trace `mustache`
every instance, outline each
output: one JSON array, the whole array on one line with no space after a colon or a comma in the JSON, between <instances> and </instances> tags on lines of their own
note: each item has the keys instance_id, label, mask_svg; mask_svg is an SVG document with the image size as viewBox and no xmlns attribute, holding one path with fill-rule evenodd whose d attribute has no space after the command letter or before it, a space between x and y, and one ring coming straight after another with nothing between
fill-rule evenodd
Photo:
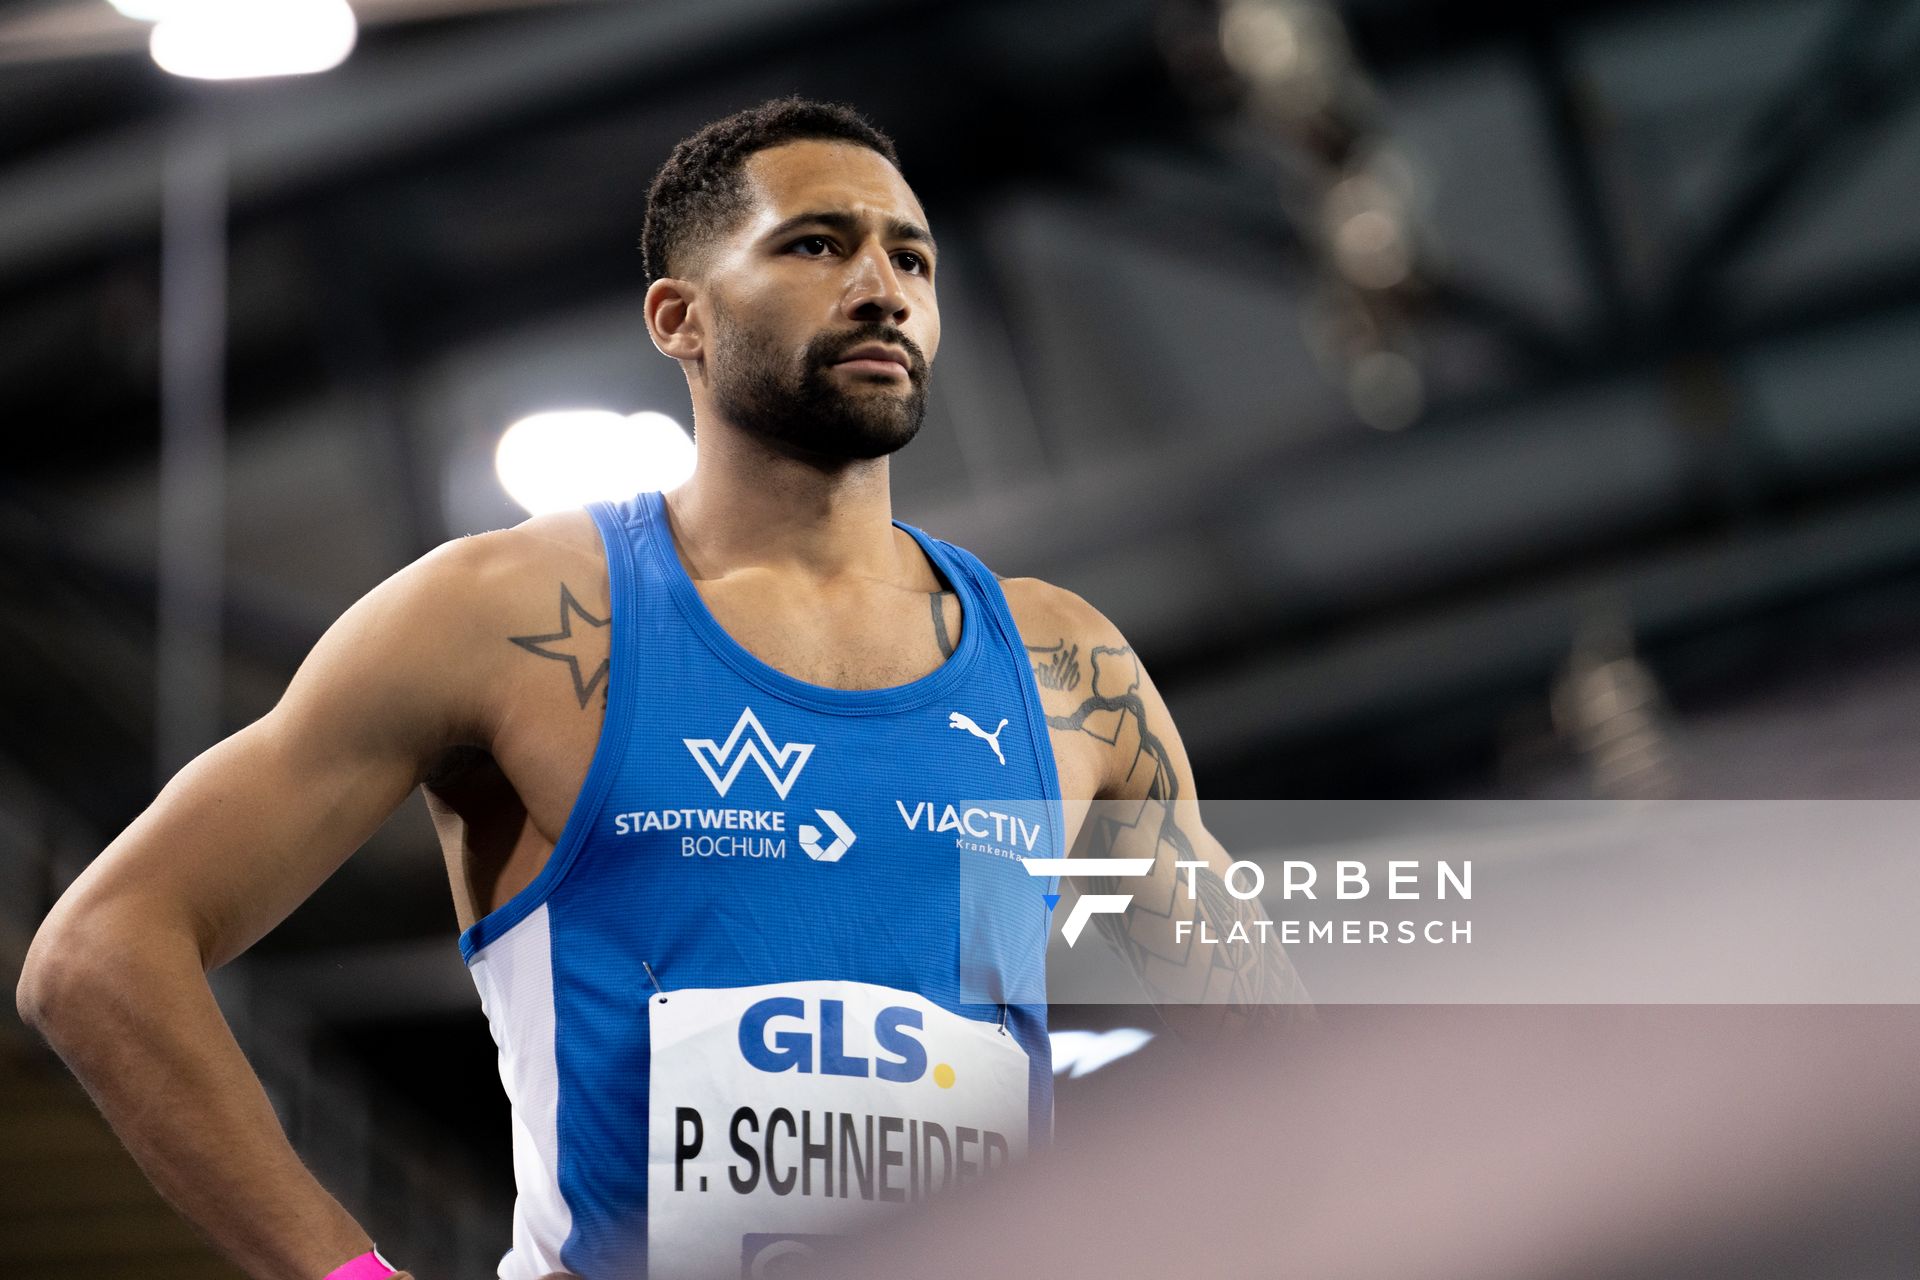
<instances>
[{"instance_id":1,"label":"mustache","mask_svg":"<svg viewBox=\"0 0 1920 1280\"><path fill-rule=\"evenodd\" d=\"M926 377L928 367L923 351L897 327L874 322L847 333L822 334L810 343L807 354L810 366L823 369L836 363L848 352L863 344L878 342L899 347L907 354L910 364L909 375L916 382Z\"/></svg>"}]
</instances>

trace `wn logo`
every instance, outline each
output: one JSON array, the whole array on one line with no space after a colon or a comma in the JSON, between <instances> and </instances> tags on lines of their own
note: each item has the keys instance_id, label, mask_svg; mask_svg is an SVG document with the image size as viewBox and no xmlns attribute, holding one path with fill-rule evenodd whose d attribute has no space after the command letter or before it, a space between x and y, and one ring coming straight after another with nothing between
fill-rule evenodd
<instances>
[{"instance_id":1,"label":"wn logo","mask_svg":"<svg viewBox=\"0 0 1920 1280\"><path fill-rule=\"evenodd\" d=\"M819 1247L840 1241L842 1237L817 1234L791 1234L747 1233L742 1236L742 1261L740 1273L744 1280L771 1280L788 1274L801 1264L819 1258Z\"/></svg>"},{"instance_id":2,"label":"wn logo","mask_svg":"<svg viewBox=\"0 0 1920 1280\"><path fill-rule=\"evenodd\" d=\"M797 840L802 850L813 860L824 862L837 862L856 839L855 834L838 814L830 810L821 809L815 811L835 835L832 843L822 848L819 842L822 832L811 824L802 824L796 829Z\"/></svg>"},{"instance_id":3,"label":"wn logo","mask_svg":"<svg viewBox=\"0 0 1920 1280\"><path fill-rule=\"evenodd\" d=\"M1030 875L1038 877L1083 877L1096 876L1119 877L1144 877L1151 874L1154 858L1048 858L1022 857L1022 861ZM1132 894L1081 894L1062 925L1062 936L1070 948L1076 943L1088 920L1095 914L1123 914L1131 904ZM1049 908L1057 903L1057 895L1047 895Z\"/></svg>"},{"instance_id":4,"label":"wn logo","mask_svg":"<svg viewBox=\"0 0 1920 1280\"><path fill-rule=\"evenodd\" d=\"M776 746L751 709L745 707L723 744L710 739L682 739L720 796L725 797L749 758L757 764L780 798L786 799L816 744L796 743Z\"/></svg>"},{"instance_id":5,"label":"wn logo","mask_svg":"<svg viewBox=\"0 0 1920 1280\"><path fill-rule=\"evenodd\" d=\"M962 730L985 741L993 751L1000 764L1005 765L1005 759L998 738L1009 721L1003 717L994 731L990 734L985 731L967 715L958 711L950 712L948 726L953 729Z\"/></svg>"},{"instance_id":6,"label":"wn logo","mask_svg":"<svg viewBox=\"0 0 1920 1280\"><path fill-rule=\"evenodd\" d=\"M874 1078L908 1084L927 1074L927 1050L916 1032L923 1030L922 1012L907 1006L885 1006L873 1017L872 1038L877 1051L872 1057L847 1053L845 1001L821 998L816 1019L810 1019L805 1001L795 997L772 997L755 1002L742 1013L738 1029L738 1044L745 1062L762 1071ZM953 1072L943 1064L944 1072L935 1074L950 1085Z\"/></svg>"}]
</instances>

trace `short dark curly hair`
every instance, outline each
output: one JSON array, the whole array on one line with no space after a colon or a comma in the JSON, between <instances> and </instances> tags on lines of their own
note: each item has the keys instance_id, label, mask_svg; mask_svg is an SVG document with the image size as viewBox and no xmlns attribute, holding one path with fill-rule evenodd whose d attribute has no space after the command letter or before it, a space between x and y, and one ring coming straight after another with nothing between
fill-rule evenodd
<instances>
[{"instance_id":1,"label":"short dark curly hair","mask_svg":"<svg viewBox=\"0 0 1920 1280\"><path fill-rule=\"evenodd\" d=\"M729 231L748 210L750 197L744 174L745 160L760 151L798 140L843 141L871 149L899 169L894 142L851 107L791 96L769 101L708 124L678 144L653 178L648 194L641 244L647 283L674 274L673 267L684 264L687 255Z\"/></svg>"}]
</instances>

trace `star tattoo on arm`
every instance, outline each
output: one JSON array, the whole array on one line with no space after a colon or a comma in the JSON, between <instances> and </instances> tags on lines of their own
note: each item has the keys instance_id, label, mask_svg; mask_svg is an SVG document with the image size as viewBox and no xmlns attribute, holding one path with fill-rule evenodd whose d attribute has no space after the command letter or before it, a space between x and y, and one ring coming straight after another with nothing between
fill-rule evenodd
<instances>
[{"instance_id":1,"label":"star tattoo on arm","mask_svg":"<svg viewBox=\"0 0 1920 1280\"><path fill-rule=\"evenodd\" d=\"M567 663L580 708L585 708L592 693L607 680L610 668L610 642L595 631L608 627L610 619L595 618L579 604L563 582L560 589L560 630L551 634L508 637L512 643L539 657ZM592 662L597 655L599 660L588 675L583 675L583 661ZM584 621L589 629L576 630L574 624L576 618Z\"/></svg>"}]
</instances>

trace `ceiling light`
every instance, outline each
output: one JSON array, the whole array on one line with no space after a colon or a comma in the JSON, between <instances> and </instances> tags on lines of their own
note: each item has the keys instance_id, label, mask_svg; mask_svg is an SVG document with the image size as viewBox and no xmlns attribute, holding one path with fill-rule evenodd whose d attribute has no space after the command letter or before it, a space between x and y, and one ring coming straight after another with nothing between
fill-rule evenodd
<instances>
[{"instance_id":1,"label":"ceiling light","mask_svg":"<svg viewBox=\"0 0 1920 1280\"><path fill-rule=\"evenodd\" d=\"M627 416L604 410L568 410L536 414L516 422L504 432L495 453L496 471L502 486L522 507L534 514L570 509L592 501L626 498L643 491L657 491L675 488L692 474L696 447L678 422L659 412L642 412Z\"/></svg>"},{"instance_id":2,"label":"ceiling light","mask_svg":"<svg viewBox=\"0 0 1920 1280\"><path fill-rule=\"evenodd\" d=\"M180 6L181 0L109 0L113 8L126 17L141 21L153 22L158 21Z\"/></svg>"},{"instance_id":3,"label":"ceiling light","mask_svg":"<svg viewBox=\"0 0 1920 1280\"><path fill-rule=\"evenodd\" d=\"M1353 362L1348 379L1349 398L1356 415L1366 425L1381 431L1398 431L1418 420L1425 407L1424 381L1418 367L1405 355L1389 349L1365 353Z\"/></svg>"},{"instance_id":4,"label":"ceiling light","mask_svg":"<svg viewBox=\"0 0 1920 1280\"><path fill-rule=\"evenodd\" d=\"M328 70L342 63L354 46L358 28L347 0L163 0L121 0L123 13L158 11L158 22L150 34L149 49L156 64L172 74L197 79L225 80L310 74Z\"/></svg>"}]
</instances>

